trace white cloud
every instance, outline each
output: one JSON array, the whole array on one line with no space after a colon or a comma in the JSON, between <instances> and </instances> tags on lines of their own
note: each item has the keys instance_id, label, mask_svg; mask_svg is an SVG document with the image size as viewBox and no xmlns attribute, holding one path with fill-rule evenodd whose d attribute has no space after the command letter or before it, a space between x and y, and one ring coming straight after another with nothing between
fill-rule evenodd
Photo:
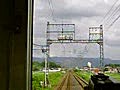
<instances>
[{"instance_id":1,"label":"white cloud","mask_svg":"<svg viewBox=\"0 0 120 90\"><path fill-rule=\"evenodd\" d=\"M67 23L75 23L76 25L76 38L78 39L83 38L87 39L88 37L88 27L93 26L99 26L99 23L100 21L110 8L115 1L116 0L109 0L111 1L105 0L52 0L53 9L54 13L53 11L54 16L52 16L51 10L47 1L48 0L35 0L35 4L34 22L34 43L43 44L43 41L45 44L45 36L47 21L51 21L49 22L54 23L56 22L52 19L54 18L57 22L61 23L63 21ZM115 59L120 59L118 50L120 50L120 32L119 27L120 29L119 23L117 24L109 30L108 31L105 27L104 29L105 47L105 57L109 57ZM53 56L57 55L62 56L63 54L61 50L64 48L62 47L60 47L60 51L58 50L57 46L51 47L52 51L51 50L51 55ZM99 46L94 45L90 47L92 52L93 56L98 56L99 52L97 51L95 51L93 50ZM90 52L88 56L92 56ZM66 55L69 55L71 54L67 54L67 52L66 51ZM56 55L56 50L58 51ZM69 49L67 46L66 49Z\"/></svg>"}]
</instances>

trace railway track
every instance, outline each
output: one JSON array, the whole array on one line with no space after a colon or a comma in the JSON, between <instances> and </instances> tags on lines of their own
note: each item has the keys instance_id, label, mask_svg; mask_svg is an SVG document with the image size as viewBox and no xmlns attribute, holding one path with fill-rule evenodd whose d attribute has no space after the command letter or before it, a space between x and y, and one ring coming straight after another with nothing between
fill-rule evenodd
<instances>
[{"instance_id":1,"label":"railway track","mask_svg":"<svg viewBox=\"0 0 120 90\"><path fill-rule=\"evenodd\" d=\"M54 90L87 90L88 83L85 81L72 71L71 70L67 72L64 76L61 81L58 85Z\"/></svg>"}]
</instances>

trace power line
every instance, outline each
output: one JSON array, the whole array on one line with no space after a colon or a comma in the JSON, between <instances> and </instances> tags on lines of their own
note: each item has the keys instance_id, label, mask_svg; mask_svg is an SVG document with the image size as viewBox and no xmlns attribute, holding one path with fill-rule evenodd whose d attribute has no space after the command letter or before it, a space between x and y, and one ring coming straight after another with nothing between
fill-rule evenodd
<instances>
[{"instance_id":1,"label":"power line","mask_svg":"<svg viewBox=\"0 0 120 90\"><path fill-rule=\"evenodd\" d=\"M111 8L109 10L105 15L101 21L101 24L105 19L108 15L109 15L111 11L117 3L119 0L116 0L113 4Z\"/></svg>"},{"instance_id":2,"label":"power line","mask_svg":"<svg viewBox=\"0 0 120 90\"><path fill-rule=\"evenodd\" d=\"M56 20L54 18L54 11L53 7L52 0L48 0L48 2L51 12L52 18L56 23Z\"/></svg>"},{"instance_id":3,"label":"power line","mask_svg":"<svg viewBox=\"0 0 120 90\"><path fill-rule=\"evenodd\" d=\"M108 29L110 29L113 25L120 17L120 15L109 25Z\"/></svg>"},{"instance_id":4,"label":"power line","mask_svg":"<svg viewBox=\"0 0 120 90\"><path fill-rule=\"evenodd\" d=\"M104 24L108 25L107 28L109 30L115 23L120 18L120 13L119 13L119 10L120 10L120 4L117 5L118 2L119 0L116 0L115 2L107 13L103 18L102 22L104 21ZM112 11L112 10L114 10ZM117 6L116 5L117 5ZM115 6L116 6L116 7ZM114 8L115 7L115 8Z\"/></svg>"},{"instance_id":5,"label":"power line","mask_svg":"<svg viewBox=\"0 0 120 90\"><path fill-rule=\"evenodd\" d=\"M109 23L115 16L115 14L116 16L120 9L120 3L116 8L111 15L106 21L106 23Z\"/></svg>"}]
</instances>

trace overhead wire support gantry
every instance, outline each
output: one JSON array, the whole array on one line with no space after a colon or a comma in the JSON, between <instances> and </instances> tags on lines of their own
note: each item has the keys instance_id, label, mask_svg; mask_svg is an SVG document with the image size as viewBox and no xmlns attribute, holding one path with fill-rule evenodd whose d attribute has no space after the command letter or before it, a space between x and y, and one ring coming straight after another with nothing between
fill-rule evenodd
<instances>
[{"instance_id":1,"label":"overhead wire support gantry","mask_svg":"<svg viewBox=\"0 0 120 90\"><path fill-rule=\"evenodd\" d=\"M99 44L100 48L100 67L103 67L104 63L104 55L103 40L103 26L101 25L98 27L90 27L89 30L89 39L78 39L80 40L75 39L75 24L50 24L48 21L47 26L47 34L46 32L47 36L47 45L50 47L51 44L54 43L88 43L86 44L91 43L95 43Z\"/></svg>"},{"instance_id":2,"label":"overhead wire support gantry","mask_svg":"<svg viewBox=\"0 0 120 90\"><path fill-rule=\"evenodd\" d=\"M52 24L48 22L47 23L46 39L46 42L49 49L48 53L49 51L50 53L50 45L54 43L61 43L59 44L64 43L83 43L81 44L87 43L85 44L92 43L97 43L99 45L100 49L99 52L100 50L100 67L101 69L104 65L104 54L103 39L103 26L101 25L98 27L90 27L89 30L89 38L87 39L75 39L75 24ZM49 52L48 54L50 54Z\"/></svg>"}]
</instances>

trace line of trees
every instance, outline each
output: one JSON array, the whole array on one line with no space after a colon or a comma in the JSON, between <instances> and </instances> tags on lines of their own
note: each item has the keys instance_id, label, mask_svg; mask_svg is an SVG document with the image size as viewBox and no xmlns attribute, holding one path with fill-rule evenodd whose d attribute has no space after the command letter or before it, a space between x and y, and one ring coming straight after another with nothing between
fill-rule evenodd
<instances>
[{"instance_id":1,"label":"line of trees","mask_svg":"<svg viewBox=\"0 0 120 90\"><path fill-rule=\"evenodd\" d=\"M113 68L120 67L120 64L106 64L105 67L108 66L112 67Z\"/></svg>"},{"instance_id":2,"label":"line of trees","mask_svg":"<svg viewBox=\"0 0 120 90\"><path fill-rule=\"evenodd\" d=\"M45 61L41 62L35 61L32 63L32 71L38 71L43 68L45 67ZM47 62L49 63L49 68L60 68L61 66L60 65L55 63L56 62L49 61L51 62Z\"/></svg>"}]
</instances>

